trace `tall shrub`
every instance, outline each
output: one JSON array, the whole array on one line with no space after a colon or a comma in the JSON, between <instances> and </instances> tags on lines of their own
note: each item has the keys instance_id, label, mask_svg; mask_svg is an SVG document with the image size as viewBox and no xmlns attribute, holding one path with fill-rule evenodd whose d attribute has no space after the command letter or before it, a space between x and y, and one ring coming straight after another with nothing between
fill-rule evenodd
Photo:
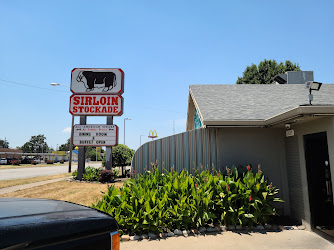
<instances>
[{"instance_id":1,"label":"tall shrub","mask_svg":"<svg viewBox=\"0 0 334 250\"><path fill-rule=\"evenodd\" d=\"M249 165L246 172L240 173L235 167L223 174L218 172L211 173L207 171L197 172L193 176L184 170L179 174L174 171L170 172L165 171L161 173L153 164L153 170L128 181L119 190L111 185L102 199L94 207L110 214L117 220L122 230L132 233L155 232L162 232L177 228L182 229L197 228L208 224L243 225L250 226L267 223L273 215L277 214L272 203L281 200L275 196L279 191L266 181L261 169L254 174Z\"/></svg>"}]
</instances>

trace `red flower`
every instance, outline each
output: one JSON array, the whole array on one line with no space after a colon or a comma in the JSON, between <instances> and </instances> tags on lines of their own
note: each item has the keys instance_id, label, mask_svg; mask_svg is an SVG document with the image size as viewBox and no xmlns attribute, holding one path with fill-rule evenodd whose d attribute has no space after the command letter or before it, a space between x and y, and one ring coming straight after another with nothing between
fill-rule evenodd
<instances>
[{"instance_id":1,"label":"red flower","mask_svg":"<svg viewBox=\"0 0 334 250\"><path fill-rule=\"evenodd\" d=\"M250 165L247 166L247 171L250 171L251 169Z\"/></svg>"},{"instance_id":2,"label":"red flower","mask_svg":"<svg viewBox=\"0 0 334 250\"><path fill-rule=\"evenodd\" d=\"M227 189L229 192L230 190L230 186L228 184Z\"/></svg>"},{"instance_id":3,"label":"red flower","mask_svg":"<svg viewBox=\"0 0 334 250\"><path fill-rule=\"evenodd\" d=\"M135 170L131 171L134 173L135 173Z\"/></svg>"},{"instance_id":4,"label":"red flower","mask_svg":"<svg viewBox=\"0 0 334 250\"><path fill-rule=\"evenodd\" d=\"M254 199L250 196L249 198L249 202L253 200Z\"/></svg>"},{"instance_id":5,"label":"red flower","mask_svg":"<svg viewBox=\"0 0 334 250\"><path fill-rule=\"evenodd\" d=\"M217 175L219 178L220 174L220 173L218 173Z\"/></svg>"},{"instance_id":6,"label":"red flower","mask_svg":"<svg viewBox=\"0 0 334 250\"><path fill-rule=\"evenodd\" d=\"M196 184L196 187L198 187L198 184Z\"/></svg>"}]
</instances>

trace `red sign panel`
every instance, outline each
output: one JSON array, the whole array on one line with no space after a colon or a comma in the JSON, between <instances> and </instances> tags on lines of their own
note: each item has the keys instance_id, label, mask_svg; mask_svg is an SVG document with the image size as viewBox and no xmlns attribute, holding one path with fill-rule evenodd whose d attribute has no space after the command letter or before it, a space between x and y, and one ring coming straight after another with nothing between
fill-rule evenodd
<instances>
[{"instance_id":1,"label":"red sign panel","mask_svg":"<svg viewBox=\"0 0 334 250\"><path fill-rule=\"evenodd\" d=\"M85 116L83 115L92 116L121 116L123 113L123 97L119 95L109 95L111 94L102 95L90 94L92 95L82 94L73 94L70 98L70 108L69 112L75 116Z\"/></svg>"}]
</instances>

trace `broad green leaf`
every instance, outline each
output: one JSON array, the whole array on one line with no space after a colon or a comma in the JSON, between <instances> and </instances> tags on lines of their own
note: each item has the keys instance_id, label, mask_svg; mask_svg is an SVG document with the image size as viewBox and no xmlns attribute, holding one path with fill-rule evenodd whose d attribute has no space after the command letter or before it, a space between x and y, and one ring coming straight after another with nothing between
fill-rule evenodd
<instances>
[{"instance_id":1,"label":"broad green leaf","mask_svg":"<svg viewBox=\"0 0 334 250\"><path fill-rule=\"evenodd\" d=\"M267 194L269 193L265 192L262 192L262 194L265 200L266 200Z\"/></svg>"}]
</instances>

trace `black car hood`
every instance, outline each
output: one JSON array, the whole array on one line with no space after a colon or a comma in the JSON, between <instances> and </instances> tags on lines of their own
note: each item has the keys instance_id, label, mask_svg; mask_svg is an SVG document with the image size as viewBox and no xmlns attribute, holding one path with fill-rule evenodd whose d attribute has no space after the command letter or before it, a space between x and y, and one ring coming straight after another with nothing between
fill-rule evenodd
<instances>
[{"instance_id":1,"label":"black car hood","mask_svg":"<svg viewBox=\"0 0 334 250\"><path fill-rule=\"evenodd\" d=\"M94 234L104 232L118 231L117 221L109 215L91 208L63 201L40 199L14 198L0 198L0 248L23 243L44 240L51 240L59 238L70 238L77 237L81 235Z\"/></svg>"}]
</instances>

